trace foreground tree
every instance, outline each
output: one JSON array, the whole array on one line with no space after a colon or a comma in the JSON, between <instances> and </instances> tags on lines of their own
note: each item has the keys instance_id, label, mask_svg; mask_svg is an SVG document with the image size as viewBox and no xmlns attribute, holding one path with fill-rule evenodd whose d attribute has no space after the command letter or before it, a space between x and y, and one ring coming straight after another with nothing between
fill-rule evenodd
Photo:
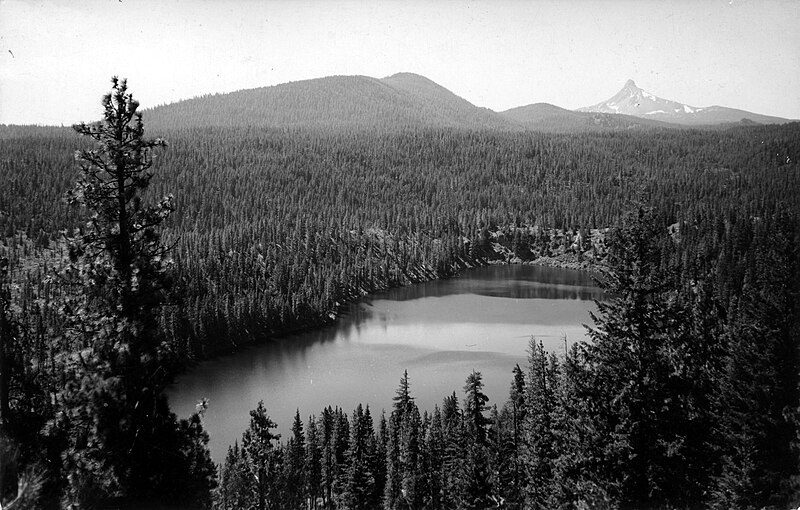
<instances>
[{"instance_id":1,"label":"foreground tree","mask_svg":"<svg viewBox=\"0 0 800 510\"><path fill-rule=\"evenodd\" d=\"M63 306L69 327L65 338L70 354L65 363L66 383L57 396L61 411L52 423L51 436L62 442L62 470L66 486L63 503L88 506L110 502L187 503L202 507L210 505L210 489L215 485L215 470L206 447L207 439L198 415L180 423L169 409L163 393L174 371L176 358L158 326L158 311L165 305L171 282L166 248L161 242L158 229L172 210L171 196L152 206L145 206L142 197L152 178L152 149L165 146L164 141L146 139L138 102L127 91L126 81L112 78L112 91L103 98L104 117L99 123L74 125L75 131L96 141L96 148L77 152L82 177L70 195L71 202L86 208L90 220L70 244L70 264L63 276L76 290Z\"/></svg>"},{"instance_id":2,"label":"foreground tree","mask_svg":"<svg viewBox=\"0 0 800 510\"><path fill-rule=\"evenodd\" d=\"M487 508L494 505L490 498L492 491L490 483L490 469L487 448L487 428L490 422L483 413L487 410L488 397L483 393L482 373L473 371L467 378L463 388L465 393L463 418L463 422L458 439L463 450L460 460L462 464L458 472L458 488L457 499L459 508L472 509Z\"/></svg>"},{"instance_id":3,"label":"foreground tree","mask_svg":"<svg viewBox=\"0 0 800 510\"><path fill-rule=\"evenodd\" d=\"M215 500L215 508L223 510L233 510L253 506L253 496L256 492L255 484L256 480L251 474L247 459L237 441L232 447L229 446L225 460L220 471L220 481Z\"/></svg>"},{"instance_id":4,"label":"foreground tree","mask_svg":"<svg viewBox=\"0 0 800 510\"><path fill-rule=\"evenodd\" d=\"M374 431L372 418L368 406L365 412L360 403L353 414L349 446L346 454L347 464L343 500L345 508L357 510L374 508L379 504L374 489L375 482L372 470L373 466L374 448Z\"/></svg>"},{"instance_id":5,"label":"foreground tree","mask_svg":"<svg viewBox=\"0 0 800 510\"><path fill-rule=\"evenodd\" d=\"M523 459L528 478L530 482L527 487L527 503L534 508L548 508L555 485L554 480L555 459L558 453L557 437L558 433L555 421L558 404L556 397L558 390L560 367L554 354L546 352L542 343L531 339L529 346L529 365L528 384L524 395L525 419L522 426L526 438Z\"/></svg>"},{"instance_id":6,"label":"foreground tree","mask_svg":"<svg viewBox=\"0 0 800 510\"><path fill-rule=\"evenodd\" d=\"M32 508L41 491L43 484L42 469L29 467L25 470L21 469L25 464L20 454L26 437L34 424L24 418L26 414L31 414L32 401L19 391L12 397L12 387L26 387L23 357L20 352L21 342L20 325L11 309L11 282L8 258L0 257L0 508ZM16 409L12 416L11 400L16 400Z\"/></svg>"},{"instance_id":7,"label":"foreground tree","mask_svg":"<svg viewBox=\"0 0 800 510\"><path fill-rule=\"evenodd\" d=\"M798 393L800 366L800 256L796 239L800 238L800 224L785 214L757 224L743 280L742 293L728 311L731 317L724 333L729 343L726 369L718 397L719 427L726 446L722 459L722 470L716 481L712 502L713 508L794 508L800 500L799 463Z\"/></svg>"},{"instance_id":8,"label":"foreground tree","mask_svg":"<svg viewBox=\"0 0 800 510\"><path fill-rule=\"evenodd\" d=\"M271 509L280 507L280 475L282 464L281 453L277 446L280 435L272 432L276 425L267 414L263 401L259 401L257 408L250 412L250 425L242 437L242 449L250 476L255 482L253 488L255 492L251 505L259 510Z\"/></svg>"},{"instance_id":9,"label":"foreground tree","mask_svg":"<svg viewBox=\"0 0 800 510\"><path fill-rule=\"evenodd\" d=\"M577 397L589 406L593 430L603 437L604 451L596 463L598 476L607 478L601 484L604 491L615 496L624 505L636 507L691 505L701 501L706 496L697 482L699 475L710 470L711 459L703 442L694 440L699 433L698 424L705 423L702 402L706 402L712 387L699 376L712 361L707 352L697 349L690 315L681 302L676 274L669 262L674 247L666 232L665 222L649 210L642 209L609 235L609 270L605 276L604 288L614 297L598 304L599 313L591 316L597 327L590 330L591 343L582 344L579 350L580 370L571 372L578 391Z\"/></svg>"},{"instance_id":10,"label":"foreground tree","mask_svg":"<svg viewBox=\"0 0 800 510\"><path fill-rule=\"evenodd\" d=\"M304 505L305 500L306 478L304 469L306 449L306 442L301 417L297 409L292 427L292 436L289 440L285 448L284 473L286 492L283 497L284 505L287 508L298 508Z\"/></svg>"}]
</instances>

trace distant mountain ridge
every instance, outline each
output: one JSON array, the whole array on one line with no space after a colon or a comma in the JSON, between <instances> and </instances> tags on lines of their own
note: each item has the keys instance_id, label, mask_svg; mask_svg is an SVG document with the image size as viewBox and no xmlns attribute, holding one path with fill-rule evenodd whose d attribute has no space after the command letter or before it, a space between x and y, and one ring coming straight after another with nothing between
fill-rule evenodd
<instances>
[{"instance_id":1,"label":"distant mountain ridge","mask_svg":"<svg viewBox=\"0 0 800 510\"><path fill-rule=\"evenodd\" d=\"M719 106L697 107L671 100L660 98L638 87L633 80L629 79L620 91L609 99L591 106L580 108L576 111L601 113L620 114L656 120L683 125L712 125L726 123L739 123L743 121L763 124L786 123L789 119L763 115L737 109Z\"/></svg>"},{"instance_id":2,"label":"distant mountain ridge","mask_svg":"<svg viewBox=\"0 0 800 510\"><path fill-rule=\"evenodd\" d=\"M412 128L450 128L480 130L484 129L510 131L531 130L555 132L573 132L677 127L682 124L695 126L745 122L756 123L783 123L789 120L721 107L697 108L657 97L639 88L630 79L621 91L607 101L573 111L545 103L537 103L499 112L476 106L426 77L411 73L399 73L382 79L363 76L333 76L220 94L207 95L160 106L146 110L147 123L150 128L201 127L243 127L393 130Z\"/></svg>"},{"instance_id":3,"label":"distant mountain ridge","mask_svg":"<svg viewBox=\"0 0 800 510\"><path fill-rule=\"evenodd\" d=\"M598 112L581 112L569 110L547 103L537 103L500 112L501 115L523 126L527 129L552 132L593 131L643 128L654 127L674 127L669 124L650 119L643 119L627 115Z\"/></svg>"},{"instance_id":4,"label":"distant mountain ridge","mask_svg":"<svg viewBox=\"0 0 800 510\"><path fill-rule=\"evenodd\" d=\"M387 129L411 127L442 127L484 129L520 129L495 112L474 105L425 77L410 73L399 73L383 79L360 76L336 76L293 82L272 86L200 97L154 108L147 113L148 122L154 126L197 126L309 127Z\"/></svg>"}]
</instances>

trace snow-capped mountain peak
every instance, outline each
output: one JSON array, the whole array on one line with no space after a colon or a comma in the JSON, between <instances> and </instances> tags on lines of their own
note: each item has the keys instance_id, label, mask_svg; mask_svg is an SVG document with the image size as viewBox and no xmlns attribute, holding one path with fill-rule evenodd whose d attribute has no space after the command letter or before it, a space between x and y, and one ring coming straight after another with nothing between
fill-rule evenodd
<instances>
[{"instance_id":1,"label":"snow-capped mountain peak","mask_svg":"<svg viewBox=\"0 0 800 510\"><path fill-rule=\"evenodd\" d=\"M639 116L647 116L664 114L669 116L693 113L699 109L691 106L660 98L638 87L633 80L629 79L620 91L608 100L586 108L581 108L580 111L586 111L606 113L615 113Z\"/></svg>"},{"instance_id":2,"label":"snow-capped mountain peak","mask_svg":"<svg viewBox=\"0 0 800 510\"><path fill-rule=\"evenodd\" d=\"M758 123L779 123L787 120L719 106L703 108L691 106L686 104L658 97L638 87L632 79L628 79L620 91L609 99L591 106L577 109L577 111L584 112L612 113L628 115L673 123L694 125L739 122L746 119Z\"/></svg>"}]
</instances>

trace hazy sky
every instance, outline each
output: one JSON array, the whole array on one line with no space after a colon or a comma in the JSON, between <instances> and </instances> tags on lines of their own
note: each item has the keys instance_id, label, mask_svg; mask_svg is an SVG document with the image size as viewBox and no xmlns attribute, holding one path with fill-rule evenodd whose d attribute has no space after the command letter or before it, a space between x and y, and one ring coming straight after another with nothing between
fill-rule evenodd
<instances>
[{"instance_id":1,"label":"hazy sky","mask_svg":"<svg viewBox=\"0 0 800 510\"><path fill-rule=\"evenodd\" d=\"M89 0L0 0L0 123L68 124L100 118L99 100L108 89L111 75L127 76L132 93L146 107L208 93L231 91L337 74L382 77L403 71L424 75L475 104L498 110L544 101L569 109L593 104L614 95L630 77L650 93L696 106L723 105L773 115L800 119L800 1L685 0L407 1Z\"/></svg>"}]
</instances>

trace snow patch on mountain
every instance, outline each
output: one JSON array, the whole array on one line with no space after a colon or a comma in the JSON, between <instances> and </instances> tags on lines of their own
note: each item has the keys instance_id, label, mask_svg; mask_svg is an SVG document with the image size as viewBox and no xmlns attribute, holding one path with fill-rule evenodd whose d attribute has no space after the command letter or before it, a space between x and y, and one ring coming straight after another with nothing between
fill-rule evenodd
<instances>
[{"instance_id":1,"label":"snow patch on mountain","mask_svg":"<svg viewBox=\"0 0 800 510\"><path fill-rule=\"evenodd\" d=\"M648 92L638 87L633 80L627 80L623 88L612 97L595 105L577 109L578 112L617 114L627 115L683 125L712 125L726 123L739 123L745 121L752 123L777 124L789 122L789 119L767 116L741 110L719 106L711 106L701 108L662 98Z\"/></svg>"},{"instance_id":2,"label":"snow patch on mountain","mask_svg":"<svg viewBox=\"0 0 800 510\"><path fill-rule=\"evenodd\" d=\"M621 114L639 116L665 114L674 112L678 113L684 108L683 104L662 99L638 87L633 80L628 80L620 91L609 99L592 107L582 108L577 111L604 113Z\"/></svg>"}]
</instances>

